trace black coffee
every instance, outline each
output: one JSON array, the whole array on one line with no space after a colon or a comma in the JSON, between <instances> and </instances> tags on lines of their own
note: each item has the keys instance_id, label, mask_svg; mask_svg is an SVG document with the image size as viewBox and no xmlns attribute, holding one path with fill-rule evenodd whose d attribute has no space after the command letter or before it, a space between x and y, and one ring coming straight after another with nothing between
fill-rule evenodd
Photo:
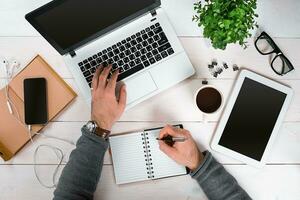
<instances>
[{"instance_id":1,"label":"black coffee","mask_svg":"<svg viewBox=\"0 0 300 200\"><path fill-rule=\"evenodd\" d=\"M201 89L198 93L196 97L196 103L198 107L202 112L207 113L212 113L218 110L218 109L221 105L222 101L221 93L220 95L219 91L214 88L210 87L206 87L206 88Z\"/></svg>"}]
</instances>

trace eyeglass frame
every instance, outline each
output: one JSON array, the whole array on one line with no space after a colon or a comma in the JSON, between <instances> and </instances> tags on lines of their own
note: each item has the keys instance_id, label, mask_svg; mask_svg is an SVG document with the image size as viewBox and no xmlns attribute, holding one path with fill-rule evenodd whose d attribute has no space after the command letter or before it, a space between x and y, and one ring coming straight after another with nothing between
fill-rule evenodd
<instances>
[{"instance_id":1,"label":"eyeglass frame","mask_svg":"<svg viewBox=\"0 0 300 200\"><path fill-rule=\"evenodd\" d=\"M276 55L273 59L271 63L271 67L274 72L278 75L282 76L290 72L295 69L291 62L289 60L282 52L275 42L274 41L267 33L263 31L257 38L254 45L258 52L263 55L269 55L275 53ZM279 57L281 57L281 59L283 62L282 58L283 58L287 65L289 69L290 70L284 73L284 67L283 67L282 71L283 71L282 73L278 73L274 68L273 65L274 61ZM258 47L257 44L257 42L261 39L265 39L273 49L273 51L266 53L261 52ZM260 37L264 36L267 38L262 38Z\"/></svg>"}]
</instances>

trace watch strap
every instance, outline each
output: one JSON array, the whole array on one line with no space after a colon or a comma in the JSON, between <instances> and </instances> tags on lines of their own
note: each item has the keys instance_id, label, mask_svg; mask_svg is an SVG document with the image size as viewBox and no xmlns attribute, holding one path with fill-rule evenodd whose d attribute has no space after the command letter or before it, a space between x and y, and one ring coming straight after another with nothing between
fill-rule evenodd
<instances>
[{"instance_id":1,"label":"watch strap","mask_svg":"<svg viewBox=\"0 0 300 200\"><path fill-rule=\"evenodd\" d=\"M97 127L95 131L95 134L106 139L108 139L106 138L110 135L111 131L104 129L100 127Z\"/></svg>"}]
</instances>

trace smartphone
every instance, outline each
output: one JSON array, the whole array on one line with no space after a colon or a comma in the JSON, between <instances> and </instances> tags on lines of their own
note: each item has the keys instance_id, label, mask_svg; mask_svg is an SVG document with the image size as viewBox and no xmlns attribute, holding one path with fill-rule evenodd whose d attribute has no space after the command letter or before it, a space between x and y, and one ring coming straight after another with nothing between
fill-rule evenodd
<instances>
[{"instance_id":1,"label":"smartphone","mask_svg":"<svg viewBox=\"0 0 300 200\"><path fill-rule=\"evenodd\" d=\"M47 103L46 78L28 78L30 79L25 79L23 83L24 85L24 92L25 122L27 125L40 124L46 124L48 120Z\"/></svg>"}]
</instances>

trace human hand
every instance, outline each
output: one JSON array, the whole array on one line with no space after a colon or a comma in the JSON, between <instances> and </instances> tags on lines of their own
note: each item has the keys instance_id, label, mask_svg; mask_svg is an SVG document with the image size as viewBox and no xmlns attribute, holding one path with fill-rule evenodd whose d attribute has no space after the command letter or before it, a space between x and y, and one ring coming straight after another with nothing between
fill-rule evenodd
<instances>
[{"instance_id":1,"label":"human hand","mask_svg":"<svg viewBox=\"0 0 300 200\"><path fill-rule=\"evenodd\" d=\"M111 78L107 80L109 73L111 70L111 66L106 67L98 67L93 77L92 86L92 111L91 116L92 120L96 122L99 127L110 131L113 125L120 117L124 111L126 104L126 86L124 85L121 87L120 92L119 99L115 96L117 79L119 74L118 70L114 72Z\"/></svg>"},{"instance_id":2,"label":"human hand","mask_svg":"<svg viewBox=\"0 0 300 200\"><path fill-rule=\"evenodd\" d=\"M161 139L169 135L173 137L184 137L187 139L183 142L175 142L173 146L170 146L163 141L159 139L159 146L161 151L162 151L172 159L176 161L179 164L183 165L187 167L191 170L194 171L201 163L203 159L203 155L198 149L196 144L188 130L172 127L174 126L167 125L167 126L163 128L160 132L159 138Z\"/></svg>"}]
</instances>

